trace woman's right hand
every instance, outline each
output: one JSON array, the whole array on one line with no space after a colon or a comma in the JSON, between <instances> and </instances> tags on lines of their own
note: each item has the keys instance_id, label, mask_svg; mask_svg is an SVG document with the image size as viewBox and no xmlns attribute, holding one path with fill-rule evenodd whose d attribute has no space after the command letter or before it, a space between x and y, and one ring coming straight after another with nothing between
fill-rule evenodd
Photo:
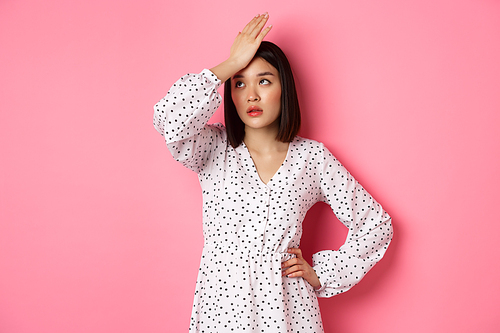
<instances>
[{"instance_id":1,"label":"woman's right hand","mask_svg":"<svg viewBox=\"0 0 500 333\"><path fill-rule=\"evenodd\" d=\"M269 16L266 12L265 14L255 16L236 37L230 50L230 55L228 59L210 70L222 81L225 81L237 72L246 67L253 58L259 47L263 39L271 29L273 26L269 26L264 29L263 28L268 20Z\"/></svg>"},{"instance_id":2,"label":"woman's right hand","mask_svg":"<svg viewBox=\"0 0 500 333\"><path fill-rule=\"evenodd\" d=\"M230 56L228 60L236 63L240 70L247 66L253 58L259 47L263 39L271 29L271 25L263 30L262 30L269 17L267 13L259 15L253 18L237 36L234 41L230 51Z\"/></svg>"}]
</instances>

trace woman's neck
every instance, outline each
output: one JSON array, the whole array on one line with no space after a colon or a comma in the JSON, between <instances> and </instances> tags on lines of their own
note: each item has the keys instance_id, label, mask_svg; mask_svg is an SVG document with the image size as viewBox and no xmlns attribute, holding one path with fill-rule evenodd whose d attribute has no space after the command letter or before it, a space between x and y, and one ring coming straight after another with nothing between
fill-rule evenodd
<instances>
[{"instance_id":1,"label":"woman's neck","mask_svg":"<svg viewBox=\"0 0 500 333\"><path fill-rule=\"evenodd\" d=\"M256 129L245 127L245 135L243 140L245 144L250 150L261 153L269 153L286 150L288 149L288 143L279 141L276 138L278 133L278 129L273 130L265 129Z\"/></svg>"}]
</instances>

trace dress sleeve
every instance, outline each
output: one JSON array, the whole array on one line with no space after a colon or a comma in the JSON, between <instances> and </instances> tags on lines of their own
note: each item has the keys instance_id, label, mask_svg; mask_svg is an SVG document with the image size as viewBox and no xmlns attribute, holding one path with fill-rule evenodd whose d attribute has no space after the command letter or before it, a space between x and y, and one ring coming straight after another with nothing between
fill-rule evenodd
<instances>
[{"instance_id":1,"label":"dress sleeve","mask_svg":"<svg viewBox=\"0 0 500 333\"><path fill-rule=\"evenodd\" d=\"M206 125L221 103L221 97L217 90L221 86L221 81L210 70L206 69L199 74L188 74L182 77L171 87L166 96L157 103L154 108L154 127L165 139L167 146L174 158L185 166L198 173L206 167L210 160L210 156L214 148L222 141L223 131L222 125Z\"/></svg>"},{"instance_id":2,"label":"dress sleeve","mask_svg":"<svg viewBox=\"0 0 500 333\"><path fill-rule=\"evenodd\" d=\"M346 291L358 283L377 262L382 258L390 243L393 233L390 216L383 209L326 148L322 145L323 155L321 170L321 200L330 205L337 218L349 229L346 241L337 251L327 250L313 254L313 267L321 281L321 288L316 290L318 297L330 297Z\"/></svg>"}]
</instances>

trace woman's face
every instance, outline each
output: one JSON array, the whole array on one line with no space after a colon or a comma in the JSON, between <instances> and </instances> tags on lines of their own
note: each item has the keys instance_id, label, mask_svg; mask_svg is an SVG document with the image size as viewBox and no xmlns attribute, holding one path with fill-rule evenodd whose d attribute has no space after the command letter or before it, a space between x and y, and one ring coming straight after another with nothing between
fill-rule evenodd
<instances>
[{"instance_id":1,"label":"woman's face","mask_svg":"<svg viewBox=\"0 0 500 333\"><path fill-rule=\"evenodd\" d=\"M280 127L278 122L281 111L281 84L279 74L276 68L260 57L255 57L248 66L234 75L231 79L231 95L237 111L238 115L245 125L245 128L277 130Z\"/></svg>"}]
</instances>

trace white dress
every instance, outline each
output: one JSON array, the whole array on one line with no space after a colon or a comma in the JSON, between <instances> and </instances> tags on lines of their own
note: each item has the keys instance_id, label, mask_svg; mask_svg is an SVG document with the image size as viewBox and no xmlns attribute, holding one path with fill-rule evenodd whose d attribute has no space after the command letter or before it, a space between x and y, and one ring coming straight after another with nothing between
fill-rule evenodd
<instances>
[{"instance_id":1,"label":"white dress","mask_svg":"<svg viewBox=\"0 0 500 333\"><path fill-rule=\"evenodd\" d=\"M356 284L383 257L392 237L391 218L322 144L312 140L297 137L290 143L286 158L280 168L267 184L261 181L245 143L234 149L228 142L224 126L206 124L221 103L221 97L216 90L222 83L211 71L205 70L198 74L188 74L178 80L163 99L155 105L154 126L165 139L168 147L175 159L198 174L203 194L203 225L204 245L196 287L189 332L213 333L218 332L323 332L317 297L329 297L346 291ZM321 288L316 290L303 278L281 277L281 263L291 258L287 248L299 247L302 230L302 223L307 211L319 200L328 203L337 217L349 230L346 242L338 251L322 251L313 255L313 266L321 282Z\"/></svg>"}]
</instances>

